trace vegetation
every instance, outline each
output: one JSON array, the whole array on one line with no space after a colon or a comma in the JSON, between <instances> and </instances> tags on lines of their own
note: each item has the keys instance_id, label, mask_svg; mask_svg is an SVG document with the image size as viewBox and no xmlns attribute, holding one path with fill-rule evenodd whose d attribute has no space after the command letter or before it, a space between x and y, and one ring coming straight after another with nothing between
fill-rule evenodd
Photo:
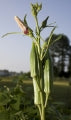
<instances>
[{"instance_id":1,"label":"vegetation","mask_svg":"<svg viewBox=\"0 0 71 120\"><path fill-rule=\"evenodd\" d=\"M58 69L63 71L61 71L63 74L65 67L65 59L68 54L69 56L69 60L68 64L70 64L70 54L69 43L66 37L67 36L58 35L60 36L53 35L53 33L56 28L56 26L53 26L52 23L48 25L47 26L47 22L49 17L48 15L42 22L41 25L39 25L38 16L39 11L42 9L42 4L38 5L38 3L34 4L31 4L31 9L33 17L34 15L36 26L35 31L34 31L29 27L26 18L26 14L24 17L24 21L22 21L19 17L15 16L15 20L22 31L22 34L24 34L32 38L32 47L30 55L30 61L31 75L33 82L32 81L34 90L30 89L30 87L26 89L25 88L25 84L22 76L15 76L15 79L12 79L14 80L9 82L13 83L15 82L14 86L10 88L10 85L9 87L5 85L1 90L0 95L0 108L1 120L25 120L30 120L28 119L34 120L39 119L44 120L48 119L49 120L53 118L53 120L59 120L70 119L71 115L71 108L69 105L71 101L71 99L68 101L64 99L59 100L59 95L64 98L66 93L66 97L67 99L68 97L66 92L66 88L69 92L71 90L71 86L68 87L66 84L66 86L62 85L61 87L58 83L58 88L56 84L54 84L54 89L52 89L53 81L53 67L57 67L55 66L52 67L52 60L50 54L51 56L51 53L53 57L59 57L59 60L57 65L61 65L61 68ZM51 33L46 41L42 38L41 33L46 27L52 27ZM14 34L14 32L12 33L8 33L3 36L3 37L9 34ZM29 92L32 96L31 97L32 99L30 100ZM70 70L70 67L68 67L68 70ZM26 92L27 89L28 95ZM34 104L33 105L33 100L34 100ZM54 48L53 50L53 46L54 44ZM53 52L55 53L52 54L52 51ZM58 73L59 75L59 71L57 71ZM57 95L58 93L58 97L57 99ZM70 98L71 96L71 95L69 95ZM41 42L42 40L43 42L43 43ZM59 47L59 49L56 48ZM60 93L61 91L62 93L62 94ZM35 103L36 106L34 106ZM65 42L62 41L64 40ZM63 91L64 88L64 93ZM63 44L64 42L64 46ZM66 107L66 111L65 109Z\"/></svg>"},{"instance_id":2,"label":"vegetation","mask_svg":"<svg viewBox=\"0 0 71 120\"><path fill-rule=\"evenodd\" d=\"M31 72L31 76L33 80L34 94L34 103L38 108L40 114L40 118L41 120L45 120L46 119L45 114L45 110L48 102L48 98L51 91L51 84L53 83L52 78L52 70L51 59L49 51L49 46L51 45L51 41L53 33L56 27L57 26L51 26L51 24L47 25L47 23L49 16L48 16L42 21L41 25L39 25L38 16L39 11L42 9L42 4L39 5L38 3L34 4L31 4L31 9L33 17L34 16L36 27L34 32L30 27L29 28L26 18L26 14L24 17L24 21L23 21L17 16L14 17L16 22L17 22L18 26L21 28L22 32L22 34L24 34L30 37L31 37L32 41L32 47L30 55L30 64ZM54 27L52 28L49 38L47 43L43 38L42 39L41 33L46 27ZM9 34L13 34L12 33L8 33L3 36L3 37ZM41 40L43 40L43 44L41 46Z\"/></svg>"},{"instance_id":3,"label":"vegetation","mask_svg":"<svg viewBox=\"0 0 71 120\"><path fill-rule=\"evenodd\" d=\"M20 76L15 77L6 77L8 78L4 77L2 82L1 80L0 83L0 120L31 120L29 119L34 120L39 120L39 116L38 109L36 109L36 105L35 107L33 102L34 96L34 94L32 80L28 80L27 78L27 80L21 79L19 78L23 78L22 76ZM53 87L53 92L51 97L50 95L48 102L48 106L46 108L46 119L51 120L53 117L53 120L68 120L66 119L70 120L71 118L71 87L67 81L62 81L57 79L58 81L55 80Z\"/></svg>"}]
</instances>

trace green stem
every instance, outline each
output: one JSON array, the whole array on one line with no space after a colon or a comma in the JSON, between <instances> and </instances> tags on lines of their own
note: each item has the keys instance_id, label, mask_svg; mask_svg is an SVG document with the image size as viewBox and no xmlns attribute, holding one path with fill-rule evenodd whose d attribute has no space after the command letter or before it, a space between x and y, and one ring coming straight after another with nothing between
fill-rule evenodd
<instances>
[{"instance_id":1,"label":"green stem","mask_svg":"<svg viewBox=\"0 0 71 120\"><path fill-rule=\"evenodd\" d=\"M38 60L39 64L39 77L41 90L41 105L40 106L38 105L39 110L40 114L40 116L41 120L45 120L45 104L44 106L45 100L44 102L45 98L44 100L45 96L44 98L44 80L43 73L42 62L40 58L41 58L41 49L40 40L41 36L40 38L40 32L38 22L37 15L35 18L36 24L36 28L37 36L38 48L39 58L39 62Z\"/></svg>"},{"instance_id":2,"label":"green stem","mask_svg":"<svg viewBox=\"0 0 71 120\"><path fill-rule=\"evenodd\" d=\"M40 81L41 91L42 89L41 94L41 117L40 115L41 119L41 120L45 120L45 104L44 106L45 102L44 89L44 80L43 73L42 62L43 61L39 60L39 64L40 72L39 70L40 74Z\"/></svg>"},{"instance_id":3,"label":"green stem","mask_svg":"<svg viewBox=\"0 0 71 120\"><path fill-rule=\"evenodd\" d=\"M41 51L40 38L40 29L39 28L37 16L35 17L36 25L36 31L37 35L36 33L37 37L36 35L37 40L36 40L38 44L38 51L40 59L41 57Z\"/></svg>"},{"instance_id":4,"label":"green stem","mask_svg":"<svg viewBox=\"0 0 71 120\"><path fill-rule=\"evenodd\" d=\"M42 106L42 111L41 116L41 120L45 120L45 108L46 107Z\"/></svg>"},{"instance_id":5,"label":"green stem","mask_svg":"<svg viewBox=\"0 0 71 120\"><path fill-rule=\"evenodd\" d=\"M39 32L39 28L37 16L35 18L36 26L37 32L39 35L40 30Z\"/></svg>"}]
</instances>

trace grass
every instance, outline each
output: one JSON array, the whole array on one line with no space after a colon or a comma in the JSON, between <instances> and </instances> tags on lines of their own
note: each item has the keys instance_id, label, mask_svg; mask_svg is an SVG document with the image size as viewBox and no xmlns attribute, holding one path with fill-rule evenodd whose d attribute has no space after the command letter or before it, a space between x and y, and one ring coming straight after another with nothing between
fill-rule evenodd
<instances>
[{"instance_id":1,"label":"grass","mask_svg":"<svg viewBox=\"0 0 71 120\"><path fill-rule=\"evenodd\" d=\"M54 84L53 91L53 95L52 95L54 103L56 101L60 102L64 102L65 103L67 107L71 109L71 85L70 87L69 82L65 81L55 81Z\"/></svg>"},{"instance_id":2,"label":"grass","mask_svg":"<svg viewBox=\"0 0 71 120\"><path fill-rule=\"evenodd\" d=\"M62 101L67 102L70 100L71 96L71 86L65 85L60 84L62 83L58 84L60 83L56 84L54 84L54 88L53 95L54 100Z\"/></svg>"}]
</instances>

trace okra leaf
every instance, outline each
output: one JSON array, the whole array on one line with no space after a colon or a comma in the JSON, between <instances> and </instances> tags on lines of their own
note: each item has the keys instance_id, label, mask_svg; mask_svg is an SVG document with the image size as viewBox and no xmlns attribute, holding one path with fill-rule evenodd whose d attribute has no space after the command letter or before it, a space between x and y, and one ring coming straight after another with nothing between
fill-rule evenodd
<instances>
[{"instance_id":1,"label":"okra leaf","mask_svg":"<svg viewBox=\"0 0 71 120\"><path fill-rule=\"evenodd\" d=\"M9 32L11 33L7 33L3 35L2 35L1 39L2 38L8 35L15 34L23 34L24 36L24 33L22 32Z\"/></svg>"},{"instance_id":2,"label":"okra leaf","mask_svg":"<svg viewBox=\"0 0 71 120\"><path fill-rule=\"evenodd\" d=\"M54 44L56 42L61 39L62 35L60 35L53 41L51 41L50 45Z\"/></svg>"},{"instance_id":3,"label":"okra leaf","mask_svg":"<svg viewBox=\"0 0 71 120\"><path fill-rule=\"evenodd\" d=\"M42 47L41 59L43 59L47 52L47 51L49 48L52 38L53 33L56 28L56 25L52 30L49 37L47 42L45 41Z\"/></svg>"},{"instance_id":4,"label":"okra leaf","mask_svg":"<svg viewBox=\"0 0 71 120\"><path fill-rule=\"evenodd\" d=\"M43 21L41 26L40 29L42 29L46 27L49 16L48 15L44 21Z\"/></svg>"},{"instance_id":5,"label":"okra leaf","mask_svg":"<svg viewBox=\"0 0 71 120\"><path fill-rule=\"evenodd\" d=\"M52 30L49 37L47 44L48 48L49 47L52 37L53 33L56 28L56 25Z\"/></svg>"},{"instance_id":6,"label":"okra leaf","mask_svg":"<svg viewBox=\"0 0 71 120\"><path fill-rule=\"evenodd\" d=\"M27 16L26 14L24 17L24 23L27 27L28 26L26 18Z\"/></svg>"}]
</instances>

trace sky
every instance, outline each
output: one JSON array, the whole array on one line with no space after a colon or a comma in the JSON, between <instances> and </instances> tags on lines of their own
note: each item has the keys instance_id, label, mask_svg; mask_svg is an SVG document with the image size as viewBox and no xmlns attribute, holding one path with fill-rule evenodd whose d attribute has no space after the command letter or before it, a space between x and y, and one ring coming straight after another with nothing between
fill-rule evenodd
<instances>
[{"instance_id":1,"label":"sky","mask_svg":"<svg viewBox=\"0 0 71 120\"><path fill-rule=\"evenodd\" d=\"M48 15L49 17L48 23L56 22L57 27L54 33L57 34L65 34L69 39L71 42L71 0L0 0L0 66L0 70L2 70L6 69L10 71L14 71L19 72L23 71L24 72L28 72L30 69L30 53L32 42L32 40L28 37L20 34L14 35L10 35L3 38L1 38L1 36L5 34L5 33L12 32L21 32L21 31L14 19L14 16L19 16L23 21L23 19L26 13L27 15L27 21L29 25L32 29L35 29L35 22L33 17L31 13L31 9L30 4L38 2L39 4L42 3L42 9L39 14L38 16L39 20L39 24L41 25L41 23ZM52 29L46 29L42 34L42 36L45 40L48 37L51 30Z\"/></svg>"}]
</instances>

